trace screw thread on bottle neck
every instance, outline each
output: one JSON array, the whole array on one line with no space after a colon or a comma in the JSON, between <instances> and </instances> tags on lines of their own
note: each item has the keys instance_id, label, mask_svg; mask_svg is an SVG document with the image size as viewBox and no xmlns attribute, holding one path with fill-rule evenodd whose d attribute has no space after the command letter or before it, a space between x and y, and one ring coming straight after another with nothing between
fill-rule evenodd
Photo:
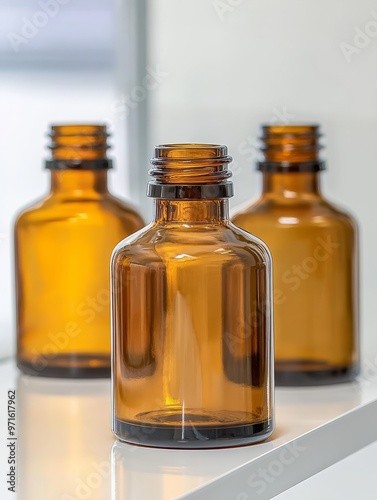
<instances>
[{"instance_id":1,"label":"screw thread on bottle neck","mask_svg":"<svg viewBox=\"0 0 377 500\"><path fill-rule=\"evenodd\" d=\"M258 162L257 168L264 172L316 172L324 169L324 162L320 159L319 152L322 147L319 142L321 136L318 125L272 125L268 126L262 126L261 145L262 160Z\"/></svg>"},{"instance_id":2,"label":"screw thread on bottle neck","mask_svg":"<svg viewBox=\"0 0 377 500\"><path fill-rule=\"evenodd\" d=\"M50 132L51 142L49 147L51 151L52 158L46 162L46 167L53 170L68 169L73 169L94 170L111 168L111 161L107 157L107 149L110 147L107 142L108 135L106 125L53 125Z\"/></svg>"},{"instance_id":3,"label":"screw thread on bottle neck","mask_svg":"<svg viewBox=\"0 0 377 500\"><path fill-rule=\"evenodd\" d=\"M210 199L227 198L233 195L232 183L228 181L232 174L228 169L228 164L232 161L226 146L210 144L167 144L155 147L155 156L151 161L153 166L148 173L155 179L148 184L148 196L156 198L177 199Z\"/></svg>"}]
</instances>

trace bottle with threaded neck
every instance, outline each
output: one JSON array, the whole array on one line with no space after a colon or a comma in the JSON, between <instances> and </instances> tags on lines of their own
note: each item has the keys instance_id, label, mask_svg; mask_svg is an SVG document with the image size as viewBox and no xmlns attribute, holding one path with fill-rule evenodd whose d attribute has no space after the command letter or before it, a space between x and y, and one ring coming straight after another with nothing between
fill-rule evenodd
<instances>
[{"instance_id":1,"label":"bottle with threaded neck","mask_svg":"<svg viewBox=\"0 0 377 500\"><path fill-rule=\"evenodd\" d=\"M233 217L233 222L242 228L255 234L267 243L272 253L274 266L275 367L276 385L319 385L350 381L357 375L359 367L358 296L358 248L357 225L353 217L327 200L320 191L320 173L324 168L324 163L319 156L319 126L299 125L274 125L262 127L261 148L263 159L257 165L263 176L263 191L260 197L247 208Z\"/></svg>"},{"instance_id":2,"label":"bottle with threaded neck","mask_svg":"<svg viewBox=\"0 0 377 500\"><path fill-rule=\"evenodd\" d=\"M53 377L104 377L110 375L110 319L109 262L113 246L127 236L140 229L144 224L137 212L125 203L110 194L107 187L107 173L112 164L106 153L108 148L106 125L58 125L51 128L51 145L52 157L45 163L51 174L51 192L36 204L21 213L17 219L15 229L15 248L17 311L17 361L19 369L30 375Z\"/></svg>"},{"instance_id":3,"label":"bottle with threaded neck","mask_svg":"<svg viewBox=\"0 0 377 500\"><path fill-rule=\"evenodd\" d=\"M272 324L271 301L271 262L269 250L263 242L234 226L229 220L228 199L232 194L231 172L226 167L231 160L225 146L198 144L168 144L156 148L150 174L155 179L148 184L148 196L154 198L154 219L148 227L121 242L114 251L111 264L112 286L113 368L113 431L120 440L147 446L181 448L219 447L250 443L266 439L273 430Z\"/></svg>"}]
</instances>

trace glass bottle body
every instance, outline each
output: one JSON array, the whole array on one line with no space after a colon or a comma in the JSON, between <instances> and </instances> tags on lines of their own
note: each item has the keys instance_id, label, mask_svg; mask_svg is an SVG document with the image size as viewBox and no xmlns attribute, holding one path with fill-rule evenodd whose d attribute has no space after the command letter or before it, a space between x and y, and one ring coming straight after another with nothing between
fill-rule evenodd
<instances>
[{"instance_id":1,"label":"glass bottle body","mask_svg":"<svg viewBox=\"0 0 377 500\"><path fill-rule=\"evenodd\" d=\"M277 385L315 385L351 381L359 371L358 320L358 250L357 225L352 217L325 199L319 191L319 173L310 172L263 173L264 187L262 196L247 209L232 218L235 224L263 239L271 250L274 264L275 371Z\"/></svg>"},{"instance_id":2,"label":"glass bottle body","mask_svg":"<svg viewBox=\"0 0 377 500\"><path fill-rule=\"evenodd\" d=\"M108 265L113 247L123 238L144 226L140 216L126 204L111 195L107 189L107 170L67 170L52 170L52 189L50 195L34 206L21 213L17 220L15 230L18 345L17 359L19 368L24 372L33 375L67 377L101 377L110 375L110 317L109 276Z\"/></svg>"},{"instance_id":3,"label":"glass bottle body","mask_svg":"<svg viewBox=\"0 0 377 500\"><path fill-rule=\"evenodd\" d=\"M272 380L271 262L268 248L259 240L233 226L227 217L228 200L156 200L156 219L149 227L120 243L114 252L112 260L113 334L113 430L119 439L143 445L179 448L218 447L259 441L271 434L273 428L272 407Z\"/></svg>"}]
</instances>

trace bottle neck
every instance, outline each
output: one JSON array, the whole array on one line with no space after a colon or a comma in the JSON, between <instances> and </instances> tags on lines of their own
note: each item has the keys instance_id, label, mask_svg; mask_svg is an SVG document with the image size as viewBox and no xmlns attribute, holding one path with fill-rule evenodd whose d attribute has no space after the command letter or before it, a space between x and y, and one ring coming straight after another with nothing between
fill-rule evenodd
<instances>
[{"instance_id":1,"label":"bottle neck","mask_svg":"<svg viewBox=\"0 0 377 500\"><path fill-rule=\"evenodd\" d=\"M178 200L154 199L154 221L160 223L167 223L171 222L184 223L218 224L223 223L229 220L229 203L227 199L203 200Z\"/></svg>"},{"instance_id":2,"label":"bottle neck","mask_svg":"<svg viewBox=\"0 0 377 500\"><path fill-rule=\"evenodd\" d=\"M269 197L276 197L290 199L307 198L321 197L320 186L319 172L282 172L277 173L263 172L263 195Z\"/></svg>"},{"instance_id":3,"label":"bottle neck","mask_svg":"<svg viewBox=\"0 0 377 500\"><path fill-rule=\"evenodd\" d=\"M108 192L107 179L107 170L76 170L69 169L65 170L51 170L51 193L58 195L68 195L71 197L79 197L77 198L92 196L96 197Z\"/></svg>"}]
</instances>

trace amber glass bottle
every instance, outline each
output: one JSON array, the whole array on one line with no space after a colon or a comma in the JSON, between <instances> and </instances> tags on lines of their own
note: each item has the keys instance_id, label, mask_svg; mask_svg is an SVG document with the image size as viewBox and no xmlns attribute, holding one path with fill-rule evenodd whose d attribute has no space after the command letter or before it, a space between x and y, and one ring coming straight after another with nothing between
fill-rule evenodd
<instances>
[{"instance_id":1,"label":"amber glass bottle","mask_svg":"<svg viewBox=\"0 0 377 500\"><path fill-rule=\"evenodd\" d=\"M272 253L274 266L275 368L275 380L278 385L315 385L351 381L359 371L358 332L358 259L357 227L353 218L325 199L320 191L319 176L325 165L319 158L319 131L317 126L293 126L263 126L262 131L262 146L263 160L258 163L258 169L263 173L263 193L257 201L233 218L234 223L261 238L267 243Z\"/></svg>"},{"instance_id":2,"label":"amber glass bottle","mask_svg":"<svg viewBox=\"0 0 377 500\"><path fill-rule=\"evenodd\" d=\"M233 226L228 217L228 199L232 194L232 184L227 180L231 174L226 168L230 160L225 146L193 144L176 144L156 147L151 173L155 180L149 183L148 195L156 200L154 221L144 230L121 242L115 249L112 259L113 355L113 430L119 439L144 445L174 447L215 447L259 441L271 434L273 426L272 409L272 376L271 261L268 249L260 240Z\"/></svg>"},{"instance_id":3,"label":"amber glass bottle","mask_svg":"<svg viewBox=\"0 0 377 500\"><path fill-rule=\"evenodd\" d=\"M15 243L18 341L17 352L18 367L26 374L57 377L101 377L110 375L110 326L109 261L114 244L144 226L141 217L125 203L111 195L107 188L107 172L111 165L111 160L107 158L107 135L105 126L96 125L52 126L51 136L52 159L45 164L51 171L51 193L35 205L21 213L17 220L15 230Z\"/></svg>"}]
</instances>

